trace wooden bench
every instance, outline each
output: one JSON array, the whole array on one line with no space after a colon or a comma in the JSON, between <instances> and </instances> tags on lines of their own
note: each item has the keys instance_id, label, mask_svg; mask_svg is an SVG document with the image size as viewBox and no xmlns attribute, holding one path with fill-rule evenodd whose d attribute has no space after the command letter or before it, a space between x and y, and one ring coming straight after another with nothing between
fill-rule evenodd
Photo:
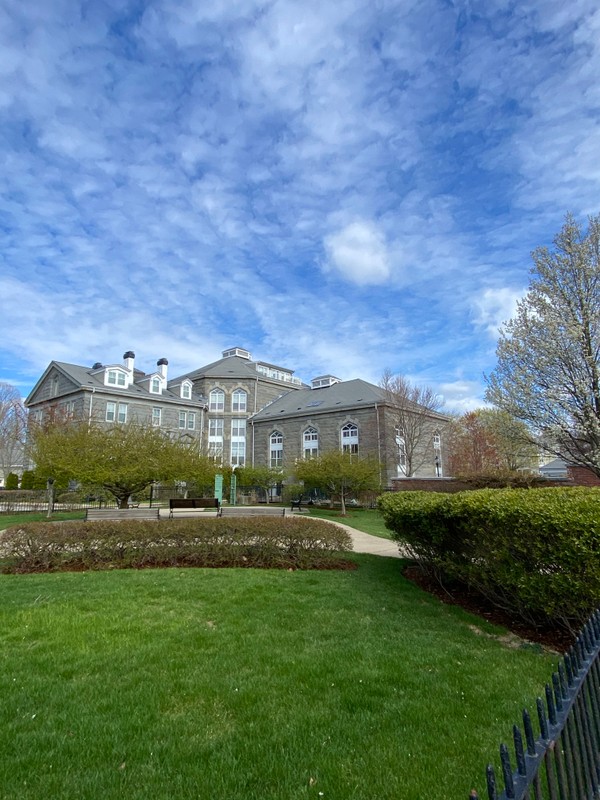
<instances>
[{"instance_id":1,"label":"wooden bench","mask_svg":"<svg viewBox=\"0 0 600 800\"><path fill-rule=\"evenodd\" d=\"M266 505L261 507L241 506L221 506L217 514L218 517L239 516L273 516L286 517L287 508L283 507Z\"/></svg>"},{"instance_id":2,"label":"wooden bench","mask_svg":"<svg viewBox=\"0 0 600 800\"><path fill-rule=\"evenodd\" d=\"M173 518L173 510L203 510L207 508L216 509L218 510L220 505L218 498L173 498L169 500L169 518Z\"/></svg>"},{"instance_id":3,"label":"wooden bench","mask_svg":"<svg viewBox=\"0 0 600 800\"><path fill-rule=\"evenodd\" d=\"M86 510L85 521L108 520L156 520L160 518L160 512L159 508L138 508L125 509L113 508L91 509Z\"/></svg>"}]
</instances>

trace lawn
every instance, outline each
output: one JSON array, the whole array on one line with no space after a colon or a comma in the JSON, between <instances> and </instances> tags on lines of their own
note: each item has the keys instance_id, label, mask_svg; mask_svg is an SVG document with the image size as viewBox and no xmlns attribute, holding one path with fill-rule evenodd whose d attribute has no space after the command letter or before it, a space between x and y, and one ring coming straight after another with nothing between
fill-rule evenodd
<instances>
[{"instance_id":1,"label":"lawn","mask_svg":"<svg viewBox=\"0 0 600 800\"><path fill-rule=\"evenodd\" d=\"M551 672L552 658L533 648L507 649L495 636L498 630L425 594L402 578L400 560L353 554L359 567L355 572L181 569L0 576L0 688L3 700L0 715L0 796L6 800L147 799L278 800L309 798L328 800L422 800L427 797L464 800L475 783L482 792L484 766L519 718L522 705L532 705Z\"/></svg>"},{"instance_id":2,"label":"lawn","mask_svg":"<svg viewBox=\"0 0 600 800\"><path fill-rule=\"evenodd\" d=\"M16 525L31 522L44 521L48 521L47 512L17 512L13 513L0 514L0 530ZM51 519L55 521L60 520L84 519L85 515L85 511L74 511L72 512L61 512L53 513Z\"/></svg>"},{"instance_id":3,"label":"lawn","mask_svg":"<svg viewBox=\"0 0 600 800\"><path fill-rule=\"evenodd\" d=\"M382 516L378 510L361 508L355 509L348 507L346 516L341 517L339 509L331 509L310 507L309 512L312 516L344 523L349 526L381 538L391 539L391 532L385 527Z\"/></svg>"}]
</instances>

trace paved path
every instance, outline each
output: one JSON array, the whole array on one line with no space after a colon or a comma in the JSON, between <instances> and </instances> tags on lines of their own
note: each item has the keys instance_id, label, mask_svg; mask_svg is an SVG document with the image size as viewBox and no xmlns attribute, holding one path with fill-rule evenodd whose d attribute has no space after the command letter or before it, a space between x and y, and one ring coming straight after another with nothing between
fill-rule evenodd
<instances>
[{"instance_id":1,"label":"paved path","mask_svg":"<svg viewBox=\"0 0 600 800\"><path fill-rule=\"evenodd\" d=\"M340 522L327 519L326 522L340 526L350 533L352 539L354 551L360 553L367 553L381 556L399 558L401 557L398 545L396 542L365 533ZM317 516L313 519L319 519Z\"/></svg>"}]
</instances>

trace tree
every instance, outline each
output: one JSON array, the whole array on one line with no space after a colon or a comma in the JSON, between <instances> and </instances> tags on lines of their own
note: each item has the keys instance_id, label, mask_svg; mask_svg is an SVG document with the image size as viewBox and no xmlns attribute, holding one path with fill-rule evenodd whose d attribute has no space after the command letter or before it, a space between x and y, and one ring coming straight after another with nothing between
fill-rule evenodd
<instances>
[{"instance_id":1,"label":"tree","mask_svg":"<svg viewBox=\"0 0 600 800\"><path fill-rule=\"evenodd\" d=\"M154 481L184 480L206 475L210 469L214 472L214 466L206 463L207 459L199 455L194 445L171 439L157 428L132 422L107 428L85 422L67 424L33 429L31 435L31 457L36 465L36 473L57 479L73 479L86 486L100 486L115 497L120 507L127 507L129 496L143 490Z\"/></svg>"},{"instance_id":2,"label":"tree","mask_svg":"<svg viewBox=\"0 0 600 800\"><path fill-rule=\"evenodd\" d=\"M263 490L265 494L265 500L269 504L269 494L271 489L283 480L284 476L281 470L271 468L264 466L246 466L236 469L237 483L238 487L255 487Z\"/></svg>"},{"instance_id":3,"label":"tree","mask_svg":"<svg viewBox=\"0 0 600 800\"><path fill-rule=\"evenodd\" d=\"M394 428L395 444L398 448L399 464L406 477L410 477L425 464L431 463L434 457L433 444L433 436L439 431L440 423L445 423L446 419L439 414L442 403L441 399L431 387L412 385L404 376L394 375L386 368L378 385L384 390Z\"/></svg>"},{"instance_id":4,"label":"tree","mask_svg":"<svg viewBox=\"0 0 600 800\"><path fill-rule=\"evenodd\" d=\"M328 493L333 498L339 498L341 503L341 514L346 515L346 498L370 491L377 491L381 484L381 464L370 458L360 458L355 455L338 451L328 451L317 457L298 461L294 469L297 479L303 482L306 488L316 488Z\"/></svg>"},{"instance_id":5,"label":"tree","mask_svg":"<svg viewBox=\"0 0 600 800\"><path fill-rule=\"evenodd\" d=\"M6 477L13 467L22 464L26 429L26 414L20 394L14 386L4 382L0 382L0 473Z\"/></svg>"},{"instance_id":6,"label":"tree","mask_svg":"<svg viewBox=\"0 0 600 800\"><path fill-rule=\"evenodd\" d=\"M528 425L530 441L538 441L544 449L575 464L587 467L600 477L600 216L590 217L587 231L583 231L571 215L567 215L564 226L554 239L554 250L539 246L532 254L533 264L529 289L518 305L515 317L503 325L497 348L498 364L487 380L486 399Z\"/></svg>"},{"instance_id":7,"label":"tree","mask_svg":"<svg viewBox=\"0 0 600 800\"><path fill-rule=\"evenodd\" d=\"M447 457L450 474L457 476L471 476L479 474L499 472L514 472L536 468L538 448L531 444L527 427L520 421L513 418L506 412L499 409L480 408L455 418L450 424L447 439Z\"/></svg>"}]
</instances>

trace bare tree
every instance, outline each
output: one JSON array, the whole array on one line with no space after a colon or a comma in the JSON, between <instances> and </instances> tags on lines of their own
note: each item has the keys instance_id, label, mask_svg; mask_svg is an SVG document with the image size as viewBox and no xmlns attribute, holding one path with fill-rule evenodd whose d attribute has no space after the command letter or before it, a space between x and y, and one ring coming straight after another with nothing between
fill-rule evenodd
<instances>
[{"instance_id":1,"label":"bare tree","mask_svg":"<svg viewBox=\"0 0 600 800\"><path fill-rule=\"evenodd\" d=\"M554 240L554 251L541 247L534 251L529 291L518 305L515 317L503 325L497 349L498 364L489 377L486 399L526 424L533 440L539 441L544 449L573 463L587 467L600 477L600 216L590 217L587 233L568 214L565 224Z\"/></svg>"},{"instance_id":2,"label":"bare tree","mask_svg":"<svg viewBox=\"0 0 600 800\"><path fill-rule=\"evenodd\" d=\"M426 464L435 463L439 474L441 469L441 430L447 419L439 413L442 406L442 400L431 387L413 385L403 375L394 375L386 368L379 383L384 392L388 406L388 416L393 421L395 443L398 453L398 463L401 471L409 478Z\"/></svg>"},{"instance_id":3,"label":"bare tree","mask_svg":"<svg viewBox=\"0 0 600 800\"><path fill-rule=\"evenodd\" d=\"M8 473L23 465L23 460L26 426L26 414L20 394L16 388L10 384L0 381L0 472L6 480Z\"/></svg>"}]
</instances>

